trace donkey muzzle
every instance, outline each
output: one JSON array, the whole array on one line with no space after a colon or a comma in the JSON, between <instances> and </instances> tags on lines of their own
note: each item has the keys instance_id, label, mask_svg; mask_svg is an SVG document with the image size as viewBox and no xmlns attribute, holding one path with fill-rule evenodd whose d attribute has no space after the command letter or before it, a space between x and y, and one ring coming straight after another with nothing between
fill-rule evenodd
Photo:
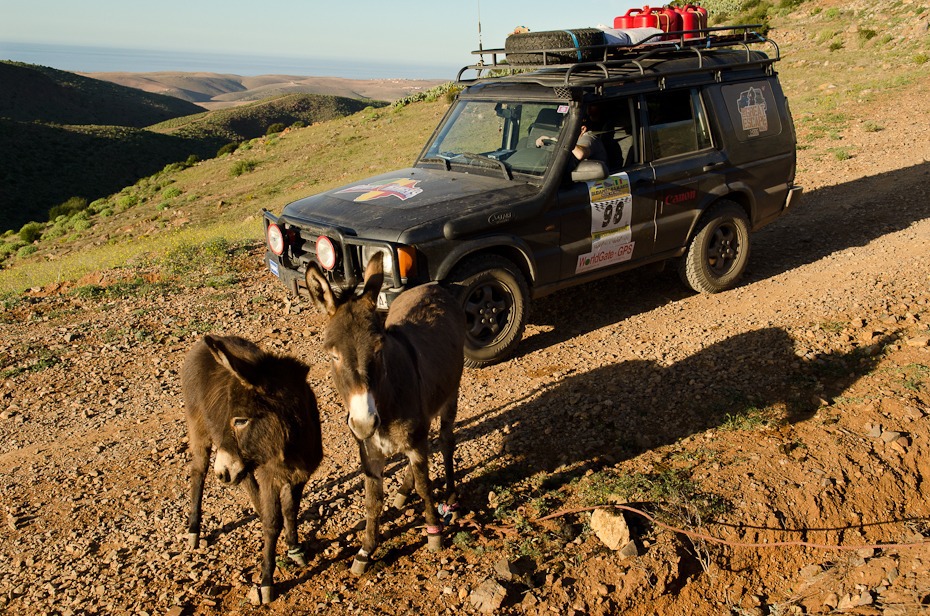
<instances>
[{"instance_id":1,"label":"donkey muzzle","mask_svg":"<svg viewBox=\"0 0 930 616\"><path fill-rule=\"evenodd\" d=\"M372 436L380 425L380 417L373 397L370 392L366 391L352 394L348 401L348 425L353 434L360 440L364 440Z\"/></svg>"},{"instance_id":2,"label":"donkey muzzle","mask_svg":"<svg viewBox=\"0 0 930 616\"><path fill-rule=\"evenodd\" d=\"M237 484L247 475L247 470L241 460L236 456L231 455L227 450L221 449L217 451L216 458L214 462L214 473L221 482L229 484Z\"/></svg>"}]
</instances>

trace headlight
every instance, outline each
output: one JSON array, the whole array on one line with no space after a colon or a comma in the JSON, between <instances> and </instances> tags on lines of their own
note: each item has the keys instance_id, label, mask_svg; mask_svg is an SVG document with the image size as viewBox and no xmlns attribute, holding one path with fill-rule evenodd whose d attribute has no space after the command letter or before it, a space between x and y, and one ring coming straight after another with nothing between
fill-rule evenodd
<instances>
[{"instance_id":1,"label":"headlight","mask_svg":"<svg viewBox=\"0 0 930 616\"><path fill-rule=\"evenodd\" d=\"M319 263L325 270L331 270L335 267L336 261L336 252L332 242L327 236L321 236L317 238L316 247L316 255Z\"/></svg>"},{"instance_id":2,"label":"headlight","mask_svg":"<svg viewBox=\"0 0 930 616\"><path fill-rule=\"evenodd\" d=\"M393 253L389 248L381 246L363 246L361 251L362 267L366 266L372 256L379 252L382 254L382 261L383 269L386 275L393 275ZM402 278L406 277L413 273L415 268L414 250L411 247L397 247L399 272ZM401 281L395 281L398 285Z\"/></svg>"},{"instance_id":3,"label":"headlight","mask_svg":"<svg viewBox=\"0 0 930 616\"><path fill-rule=\"evenodd\" d=\"M266 238L269 248L275 255L280 256L283 254L285 246L284 237L280 227L276 224L270 224L267 229L266 234Z\"/></svg>"}]
</instances>

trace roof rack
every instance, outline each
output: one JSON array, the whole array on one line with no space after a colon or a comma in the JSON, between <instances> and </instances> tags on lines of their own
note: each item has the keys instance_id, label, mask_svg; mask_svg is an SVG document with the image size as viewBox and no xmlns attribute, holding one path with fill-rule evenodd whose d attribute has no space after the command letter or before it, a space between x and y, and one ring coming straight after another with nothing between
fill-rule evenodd
<instances>
[{"instance_id":1,"label":"roof rack","mask_svg":"<svg viewBox=\"0 0 930 616\"><path fill-rule=\"evenodd\" d=\"M743 48L746 53L745 60L731 65L727 68L761 66L769 67L780 58L780 50L774 41L758 33L759 23L754 25L720 26L695 30L686 30L669 33L657 33L634 45L606 44L565 48L521 49L520 54L538 54L542 61L536 63L508 64L505 49L474 50L470 53L482 57L478 63L463 67L457 75L456 82L468 84L501 76L500 74L481 76L485 72L507 71L506 76L545 68L564 71L564 88L579 87L657 77L646 73L644 63L648 61L676 59L684 57L697 57L699 66L671 73L663 73L664 77L726 68L721 66L705 67L706 51L724 48ZM588 57L599 57L599 59L566 63L553 60L567 53L583 52ZM753 55L752 44L770 46L774 53ZM476 77L463 80L463 74L470 70L476 71ZM486 55L492 56L490 63L483 62ZM634 69L620 75L619 69Z\"/></svg>"}]
</instances>

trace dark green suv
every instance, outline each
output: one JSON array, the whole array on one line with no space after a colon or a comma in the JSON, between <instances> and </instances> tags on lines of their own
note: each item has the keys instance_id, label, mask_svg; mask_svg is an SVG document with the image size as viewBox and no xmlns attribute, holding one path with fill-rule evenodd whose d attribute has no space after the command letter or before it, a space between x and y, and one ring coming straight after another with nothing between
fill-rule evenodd
<instances>
[{"instance_id":1,"label":"dark green suv","mask_svg":"<svg viewBox=\"0 0 930 616\"><path fill-rule=\"evenodd\" d=\"M633 46L593 45L573 59L564 49L521 49L519 66L503 63L504 50L481 50L492 61L462 68L457 79L464 87L412 166L289 203L278 217L266 211L267 265L294 294L303 292L307 263L317 262L335 286L354 287L371 255L382 253L386 275L378 306L384 309L406 288L434 281L450 286L467 312L466 364L476 368L501 360L515 349L524 331L530 299L646 264L675 260L685 283L698 292L721 292L736 285L748 262L751 233L787 213L801 192L795 184L796 142L792 119L774 67L779 56L777 45L746 27L709 29L679 37L662 35ZM571 152L585 120L604 146L606 160L579 160ZM462 79L471 70L477 77Z\"/></svg>"}]
</instances>

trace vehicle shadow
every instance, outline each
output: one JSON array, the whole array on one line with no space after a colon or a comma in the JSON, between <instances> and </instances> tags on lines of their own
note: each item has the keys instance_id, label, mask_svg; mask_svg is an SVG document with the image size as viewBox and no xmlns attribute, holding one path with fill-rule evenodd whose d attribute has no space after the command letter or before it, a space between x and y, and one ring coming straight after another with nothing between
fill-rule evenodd
<instances>
[{"instance_id":1,"label":"vehicle shadow","mask_svg":"<svg viewBox=\"0 0 930 616\"><path fill-rule=\"evenodd\" d=\"M611 465L711 428L738 428L745 425L782 425L808 420L827 402L841 394L858 379L872 371L879 360L878 350L893 339L889 336L874 345L843 353L824 354L808 360L796 356L793 339L781 328L766 328L728 338L668 367L652 361L632 360L573 374L509 406L503 406L459 424L456 432L458 443L504 430L503 455L463 485L463 494L479 499L494 487L541 472L551 473L562 466L566 483L590 469ZM468 475L469 469L460 469L460 476Z\"/></svg>"},{"instance_id":2,"label":"vehicle shadow","mask_svg":"<svg viewBox=\"0 0 930 616\"><path fill-rule=\"evenodd\" d=\"M905 229L916 222L930 217L930 200L914 197L930 191L930 162L804 193L797 209L753 235L749 267L742 281L742 286L788 272L842 250L867 244L889 234ZM659 275L645 268L612 276L535 300L529 319L530 326L541 326L545 331L527 337L516 351L521 356L565 341L579 334L586 333L694 294L678 280L675 264L670 262L664 272Z\"/></svg>"}]
</instances>

